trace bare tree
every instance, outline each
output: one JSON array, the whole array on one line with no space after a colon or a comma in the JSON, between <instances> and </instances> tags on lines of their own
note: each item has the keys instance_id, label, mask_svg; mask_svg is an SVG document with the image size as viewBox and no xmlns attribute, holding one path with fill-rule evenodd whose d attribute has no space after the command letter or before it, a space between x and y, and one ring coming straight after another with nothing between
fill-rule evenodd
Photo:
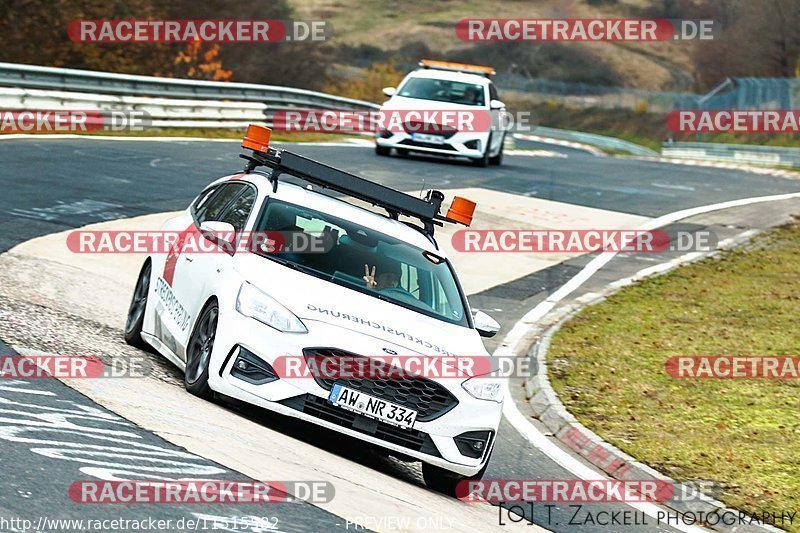
<instances>
[{"instance_id":1,"label":"bare tree","mask_svg":"<svg viewBox=\"0 0 800 533\"><path fill-rule=\"evenodd\" d=\"M800 4L795 0L758 0L746 1L739 0L730 2L714 2L711 15L721 27L721 31L714 41L697 41L693 56L696 73L701 89L707 88L727 77L744 76L788 77L795 76L800 55Z\"/></svg>"}]
</instances>

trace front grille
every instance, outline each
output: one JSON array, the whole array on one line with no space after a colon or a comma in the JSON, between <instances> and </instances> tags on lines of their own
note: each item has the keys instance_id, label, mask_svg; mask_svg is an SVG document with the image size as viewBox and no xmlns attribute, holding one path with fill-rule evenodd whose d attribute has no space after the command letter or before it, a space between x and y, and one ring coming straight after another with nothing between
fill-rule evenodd
<instances>
[{"instance_id":1,"label":"front grille","mask_svg":"<svg viewBox=\"0 0 800 533\"><path fill-rule=\"evenodd\" d=\"M452 410L458 404L458 400L441 384L429 379L420 377L327 379L317 376L313 373L315 381L324 389L330 391L334 383L338 383L364 393L417 411L417 420L424 422L433 420ZM339 350L326 348L311 348L302 350L305 358L348 357L365 357Z\"/></svg>"},{"instance_id":2,"label":"front grille","mask_svg":"<svg viewBox=\"0 0 800 533\"><path fill-rule=\"evenodd\" d=\"M438 144L421 142L415 141L408 139L404 139L397 144L412 147L421 147L437 149L451 151L456 151L456 148L449 144Z\"/></svg>"},{"instance_id":3,"label":"front grille","mask_svg":"<svg viewBox=\"0 0 800 533\"><path fill-rule=\"evenodd\" d=\"M401 428L337 407L326 400L312 394L306 394L284 400L279 403L288 407L323 420L376 437L381 440L415 451L438 457L442 457L428 433L417 430Z\"/></svg>"},{"instance_id":4,"label":"front grille","mask_svg":"<svg viewBox=\"0 0 800 533\"><path fill-rule=\"evenodd\" d=\"M448 126L444 126L436 123L417 121L408 121L403 123L404 130L408 133L422 133L435 135L439 135L447 139L456 134L459 130Z\"/></svg>"}]
</instances>

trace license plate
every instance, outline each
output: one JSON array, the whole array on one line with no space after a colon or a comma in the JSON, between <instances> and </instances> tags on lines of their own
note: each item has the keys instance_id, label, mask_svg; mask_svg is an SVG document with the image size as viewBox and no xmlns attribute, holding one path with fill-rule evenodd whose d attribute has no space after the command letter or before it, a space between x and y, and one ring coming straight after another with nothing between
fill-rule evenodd
<instances>
[{"instance_id":1,"label":"license plate","mask_svg":"<svg viewBox=\"0 0 800 533\"><path fill-rule=\"evenodd\" d=\"M444 144L444 137L439 135L435 135L415 132L412 135L412 140L433 144L439 145Z\"/></svg>"},{"instance_id":2,"label":"license plate","mask_svg":"<svg viewBox=\"0 0 800 533\"><path fill-rule=\"evenodd\" d=\"M333 387L329 396L329 400L332 404L347 410L403 428L413 428L417 415L417 411L402 406L361 392L337 383Z\"/></svg>"}]
</instances>

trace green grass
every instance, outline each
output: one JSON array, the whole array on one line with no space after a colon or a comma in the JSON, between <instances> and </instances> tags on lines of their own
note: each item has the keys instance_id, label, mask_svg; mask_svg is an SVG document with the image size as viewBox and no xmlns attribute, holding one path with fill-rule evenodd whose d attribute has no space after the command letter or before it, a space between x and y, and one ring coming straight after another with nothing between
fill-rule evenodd
<instances>
[{"instance_id":1,"label":"green grass","mask_svg":"<svg viewBox=\"0 0 800 533\"><path fill-rule=\"evenodd\" d=\"M669 357L679 355L800 355L800 226L772 230L747 246L623 289L600 304L590 307L564 325L554 338L548 354L553 384L564 405L585 425L627 453L674 478L715 479L723 488L722 501L745 511L792 511L800 509L800 380L714 379L674 379L665 374L664 363ZM800 533L800 521L782 527Z\"/></svg>"}]
</instances>

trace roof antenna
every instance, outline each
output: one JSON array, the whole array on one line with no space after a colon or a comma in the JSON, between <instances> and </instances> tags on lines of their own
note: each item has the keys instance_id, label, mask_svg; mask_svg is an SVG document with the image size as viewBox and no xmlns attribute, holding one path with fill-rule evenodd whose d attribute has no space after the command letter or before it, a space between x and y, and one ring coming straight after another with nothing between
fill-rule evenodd
<instances>
[{"instance_id":1,"label":"roof antenna","mask_svg":"<svg viewBox=\"0 0 800 533\"><path fill-rule=\"evenodd\" d=\"M420 198L423 198L423 195L425 191L425 180L423 177L422 182L422 186L419 195Z\"/></svg>"}]
</instances>

